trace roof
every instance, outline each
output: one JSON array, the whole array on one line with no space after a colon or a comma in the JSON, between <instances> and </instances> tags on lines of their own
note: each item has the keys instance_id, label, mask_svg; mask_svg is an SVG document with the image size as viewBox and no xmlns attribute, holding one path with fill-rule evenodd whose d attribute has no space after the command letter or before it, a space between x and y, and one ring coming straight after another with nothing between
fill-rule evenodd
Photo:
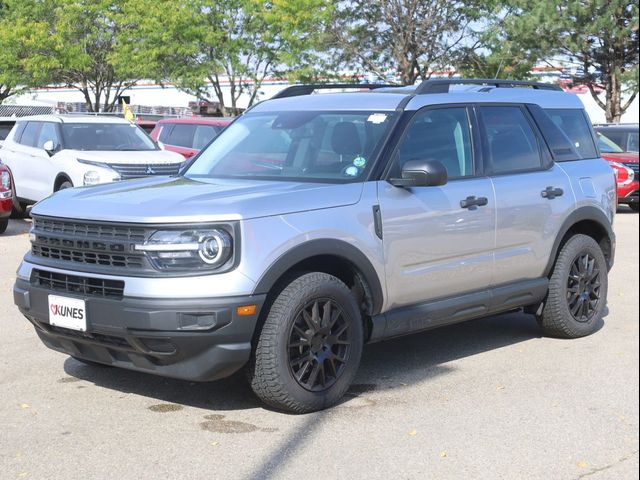
<instances>
[{"instance_id":1,"label":"roof","mask_svg":"<svg viewBox=\"0 0 640 480\"><path fill-rule=\"evenodd\" d=\"M596 129L618 130L629 131L636 131L640 128L639 124L635 123L628 123L624 124L595 124L594 127Z\"/></svg>"},{"instance_id":2,"label":"roof","mask_svg":"<svg viewBox=\"0 0 640 480\"><path fill-rule=\"evenodd\" d=\"M129 124L130 122L121 117L113 116L85 115L38 115L34 116L21 117L16 120L23 121L36 121L47 122L70 123L90 123L103 124L107 123L120 124Z\"/></svg>"},{"instance_id":3,"label":"roof","mask_svg":"<svg viewBox=\"0 0 640 480\"><path fill-rule=\"evenodd\" d=\"M471 103L525 103L536 104L543 108L585 109L577 95L559 90L512 87L507 88L482 85L459 85L451 88L449 92L416 94L417 87L387 87L363 92L315 94L269 100L259 103L248 111L253 112L269 112L302 110L345 111L392 111L398 109L405 101L404 110L416 110L428 105Z\"/></svg>"},{"instance_id":4,"label":"roof","mask_svg":"<svg viewBox=\"0 0 640 480\"><path fill-rule=\"evenodd\" d=\"M161 125L166 124L190 124L205 125L226 126L232 122L235 119L231 117L184 117L180 118L161 119L157 123Z\"/></svg>"}]
</instances>

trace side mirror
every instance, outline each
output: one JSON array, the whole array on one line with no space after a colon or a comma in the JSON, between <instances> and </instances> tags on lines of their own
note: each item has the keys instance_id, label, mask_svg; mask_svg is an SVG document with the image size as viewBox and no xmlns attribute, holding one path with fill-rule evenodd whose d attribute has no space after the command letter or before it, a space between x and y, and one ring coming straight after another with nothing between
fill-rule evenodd
<instances>
[{"instance_id":1,"label":"side mirror","mask_svg":"<svg viewBox=\"0 0 640 480\"><path fill-rule=\"evenodd\" d=\"M399 187L438 186L445 185L448 180L448 175L445 167L441 162L434 160L412 160L406 162L402 168L401 178L391 179L388 181L393 185Z\"/></svg>"},{"instance_id":2,"label":"side mirror","mask_svg":"<svg viewBox=\"0 0 640 480\"><path fill-rule=\"evenodd\" d=\"M43 148L49 156L52 156L55 152L57 148L57 146L53 140L48 140L43 144Z\"/></svg>"}]
</instances>

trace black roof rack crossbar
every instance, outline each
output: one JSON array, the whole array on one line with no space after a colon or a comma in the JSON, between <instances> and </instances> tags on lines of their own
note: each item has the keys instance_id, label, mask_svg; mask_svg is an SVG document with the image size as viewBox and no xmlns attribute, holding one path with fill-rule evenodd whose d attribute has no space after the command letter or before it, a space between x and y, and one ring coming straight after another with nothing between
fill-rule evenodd
<instances>
[{"instance_id":1,"label":"black roof rack crossbar","mask_svg":"<svg viewBox=\"0 0 640 480\"><path fill-rule=\"evenodd\" d=\"M453 79L431 79L423 81L416 89L415 94L448 93L451 85L477 85L500 88L529 87L534 89L560 91L562 90L560 86L552 84L518 80L482 79L466 79L457 78Z\"/></svg>"},{"instance_id":2,"label":"black roof rack crossbar","mask_svg":"<svg viewBox=\"0 0 640 480\"><path fill-rule=\"evenodd\" d=\"M382 84L370 84L364 83L360 84L354 83L324 83L322 84L299 84L291 85L274 95L271 99L285 98L312 94L315 90L326 89L355 89L372 90L385 87L398 87L398 85Z\"/></svg>"}]
</instances>

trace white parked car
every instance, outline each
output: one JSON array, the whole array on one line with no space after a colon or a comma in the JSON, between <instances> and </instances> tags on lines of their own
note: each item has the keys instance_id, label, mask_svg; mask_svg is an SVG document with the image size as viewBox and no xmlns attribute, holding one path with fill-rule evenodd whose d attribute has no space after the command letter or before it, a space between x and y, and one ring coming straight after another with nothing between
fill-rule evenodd
<instances>
[{"instance_id":1,"label":"white parked car","mask_svg":"<svg viewBox=\"0 0 640 480\"><path fill-rule=\"evenodd\" d=\"M90 185L155 175L176 175L185 159L177 153L161 150L141 128L121 118L113 118L72 115L44 115L19 118L5 140L1 152L3 162L10 168L14 182L14 209L17 214L24 214L27 206L43 199L55 192L65 188Z\"/></svg>"}]
</instances>

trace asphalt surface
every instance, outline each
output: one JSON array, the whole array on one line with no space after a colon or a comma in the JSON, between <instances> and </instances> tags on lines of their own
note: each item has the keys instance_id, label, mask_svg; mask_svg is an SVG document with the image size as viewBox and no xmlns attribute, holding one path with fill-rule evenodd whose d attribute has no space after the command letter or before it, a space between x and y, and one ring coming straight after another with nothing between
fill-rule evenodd
<instances>
[{"instance_id":1,"label":"asphalt surface","mask_svg":"<svg viewBox=\"0 0 640 480\"><path fill-rule=\"evenodd\" d=\"M234 479L238 478L469 479L613 479L638 478L638 381L639 373L638 284L638 215L625 210L615 219L618 242L617 262L610 276L608 312L602 328L592 336L577 340L561 340L542 337L532 316L509 314L461 324L367 347L355 385L343 403L328 411L306 415L288 415L263 408L240 376L208 384L194 384L111 368L90 367L44 347L13 304L11 291L15 270L28 244L28 221L12 220L7 232L0 236L0 478L55 479Z\"/></svg>"}]
</instances>

